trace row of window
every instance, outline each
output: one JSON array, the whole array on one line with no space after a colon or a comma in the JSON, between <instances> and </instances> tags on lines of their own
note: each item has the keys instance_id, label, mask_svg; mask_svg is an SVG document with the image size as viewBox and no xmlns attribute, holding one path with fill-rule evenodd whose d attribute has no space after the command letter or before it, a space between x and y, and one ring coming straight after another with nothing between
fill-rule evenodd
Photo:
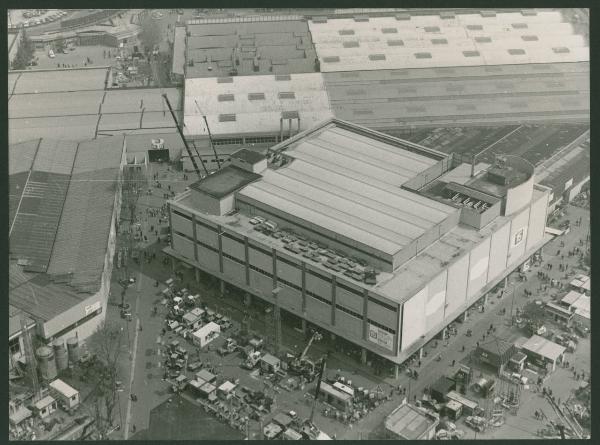
<instances>
[{"instance_id":1,"label":"row of window","mask_svg":"<svg viewBox=\"0 0 600 445\"><path fill-rule=\"evenodd\" d=\"M250 269L262 274L262 275L266 276L270 278L274 278L272 274L261 269L251 264L249 264L249 267Z\"/></svg>"},{"instance_id":2,"label":"row of window","mask_svg":"<svg viewBox=\"0 0 600 445\"><path fill-rule=\"evenodd\" d=\"M302 292L302 287L288 281L281 278L277 277L277 281L282 283L287 286L296 290L300 292Z\"/></svg>"},{"instance_id":3,"label":"row of window","mask_svg":"<svg viewBox=\"0 0 600 445\"><path fill-rule=\"evenodd\" d=\"M102 312L102 307L100 307L100 308L84 317L78 321L74 323L60 331L56 333L55 333L53 337L56 338L60 337L64 335L70 331L77 328L78 326L82 325L93 318L101 314Z\"/></svg>"},{"instance_id":4,"label":"row of window","mask_svg":"<svg viewBox=\"0 0 600 445\"><path fill-rule=\"evenodd\" d=\"M319 295L307 290L306 293L306 294L315 299L325 304L330 305L331 305L331 301L321 297Z\"/></svg>"},{"instance_id":5,"label":"row of window","mask_svg":"<svg viewBox=\"0 0 600 445\"><path fill-rule=\"evenodd\" d=\"M368 322L373 325L381 329L394 335L396 334L396 330L393 329L381 324L376 322L371 319L368 319Z\"/></svg>"},{"instance_id":6,"label":"row of window","mask_svg":"<svg viewBox=\"0 0 600 445\"><path fill-rule=\"evenodd\" d=\"M241 138L216 138L214 139L213 140L213 145L217 146L224 145L242 145L243 143L243 139ZM224 117L221 121L221 116L227 116L225 115L220 115L220 123L221 122L233 122L237 119L235 119L235 115L226 115L229 116L234 116L232 117Z\"/></svg>"},{"instance_id":7,"label":"row of window","mask_svg":"<svg viewBox=\"0 0 600 445\"><path fill-rule=\"evenodd\" d=\"M336 304L336 308L343 312L348 314L352 316L361 320L363 320L363 316L362 315L347 308L338 304Z\"/></svg>"},{"instance_id":8,"label":"row of window","mask_svg":"<svg viewBox=\"0 0 600 445\"><path fill-rule=\"evenodd\" d=\"M245 143L248 144L255 144L272 143L276 143L277 141L277 137L273 136L266 136L264 137L246 137L245 139Z\"/></svg>"},{"instance_id":9,"label":"row of window","mask_svg":"<svg viewBox=\"0 0 600 445\"><path fill-rule=\"evenodd\" d=\"M235 94L219 94L217 97L219 102L224 102L235 101ZM295 99L296 97L294 92L278 92L278 99ZM265 93L248 93L248 100L265 100ZM220 116L226 116L225 114Z\"/></svg>"}]
</instances>

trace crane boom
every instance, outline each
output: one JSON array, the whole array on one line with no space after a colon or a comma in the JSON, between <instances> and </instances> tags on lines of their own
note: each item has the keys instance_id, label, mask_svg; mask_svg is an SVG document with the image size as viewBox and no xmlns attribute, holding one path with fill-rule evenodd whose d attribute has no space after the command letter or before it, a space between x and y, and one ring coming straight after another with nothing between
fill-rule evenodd
<instances>
[{"instance_id":1,"label":"crane boom","mask_svg":"<svg viewBox=\"0 0 600 445\"><path fill-rule=\"evenodd\" d=\"M209 142L219 169L221 168L221 164L214 146L212 136L208 122L206 117L202 112L199 105L196 100L194 100L196 107L202 116L206 126L208 132L209 138Z\"/></svg>"},{"instance_id":2,"label":"crane boom","mask_svg":"<svg viewBox=\"0 0 600 445\"><path fill-rule=\"evenodd\" d=\"M321 383L325 369L328 356L328 352L322 357L321 361L320 368L315 390L315 394L312 408L311 413L309 420L309 424L312 424L316 405L320 389Z\"/></svg>"},{"instance_id":3,"label":"crane boom","mask_svg":"<svg viewBox=\"0 0 600 445\"><path fill-rule=\"evenodd\" d=\"M321 334L317 331L315 331L309 341L307 345L300 356L298 358L299 361L303 360L305 357L310 347L315 340L319 340L322 338Z\"/></svg>"},{"instance_id":4,"label":"crane boom","mask_svg":"<svg viewBox=\"0 0 600 445\"><path fill-rule=\"evenodd\" d=\"M169 100L166 93L163 93L162 95L168 107L184 145L193 165L195 171L200 179L202 179L202 176L200 172L199 168L190 148L183 134L182 128L180 126L177 120ZM209 174L206 166L202 163L204 169L207 175ZM199 160L201 160L199 155L196 151Z\"/></svg>"},{"instance_id":5,"label":"crane boom","mask_svg":"<svg viewBox=\"0 0 600 445\"><path fill-rule=\"evenodd\" d=\"M21 317L21 329L23 333L24 342L24 346L27 366L32 383L34 391L34 403L41 399L41 389L38 378L37 369L37 363L34 352L30 333L27 326L27 323L24 317Z\"/></svg>"}]
</instances>

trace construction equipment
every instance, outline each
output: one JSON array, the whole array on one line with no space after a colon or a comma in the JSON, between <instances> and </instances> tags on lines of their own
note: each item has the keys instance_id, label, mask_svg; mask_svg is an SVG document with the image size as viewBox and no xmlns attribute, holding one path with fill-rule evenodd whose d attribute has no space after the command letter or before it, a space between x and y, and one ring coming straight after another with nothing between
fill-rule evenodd
<instances>
[{"instance_id":1,"label":"construction equipment","mask_svg":"<svg viewBox=\"0 0 600 445\"><path fill-rule=\"evenodd\" d=\"M320 368L317 382L315 390L314 398L309 419L305 422L302 428L302 432L304 436L310 440L319 440L323 434L321 430L313 423L314 415L317 402L320 390L322 378L325 370L327 360L329 353L327 352L322 358L320 364Z\"/></svg>"},{"instance_id":2,"label":"construction equipment","mask_svg":"<svg viewBox=\"0 0 600 445\"><path fill-rule=\"evenodd\" d=\"M255 368L258 363L259 362L262 355L260 351L255 351L251 353L250 353L245 361L242 366L245 368L250 370Z\"/></svg>"},{"instance_id":3,"label":"construction equipment","mask_svg":"<svg viewBox=\"0 0 600 445\"><path fill-rule=\"evenodd\" d=\"M485 418L477 416L468 416L465 421L466 425L478 432L484 432L486 428L486 422Z\"/></svg>"},{"instance_id":4,"label":"construction equipment","mask_svg":"<svg viewBox=\"0 0 600 445\"><path fill-rule=\"evenodd\" d=\"M27 368L30 376L34 392L33 402L35 403L41 399L41 389L38 378L37 369L37 362L35 358L31 337L25 318L21 316L21 329L23 333Z\"/></svg>"},{"instance_id":5,"label":"construction equipment","mask_svg":"<svg viewBox=\"0 0 600 445\"><path fill-rule=\"evenodd\" d=\"M314 377L315 367L314 363L306 358L306 354L314 341L318 341L322 339L322 335L316 330L311 337L307 345L300 355L292 360L288 365L288 371L295 374L305 376L310 382Z\"/></svg>"},{"instance_id":6,"label":"construction equipment","mask_svg":"<svg viewBox=\"0 0 600 445\"><path fill-rule=\"evenodd\" d=\"M237 350L238 346L237 342L233 339L231 338L227 338L225 344L221 347L218 349L218 353L223 356L227 355L227 354L235 352Z\"/></svg>"},{"instance_id":7,"label":"construction equipment","mask_svg":"<svg viewBox=\"0 0 600 445\"><path fill-rule=\"evenodd\" d=\"M200 172L199 168L190 148L184 136L182 129L177 120L174 112L171 105L166 93L163 93L162 95L168 107L184 145L192 163L195 171L199 178L202 179L202 176ZM202 164L207 176L209 173L203 162ZM195 148L198 159L201 159L199 154Z\"/></svg>"},{"instance_id":8,"label":"construction equipment","mask_svg":"<svg viewBox=\"0 0 600 445\"><path fill-rule=\"evenodd\" d=\"M215 158L219 170L221 167L220 161L213 143L212 135L210 130L206 116L202 112L196 100L194 100L196 106L199 112L201 113L205 123L207 130L209 138L209 142Z\"/></svg>"}]
</instances>

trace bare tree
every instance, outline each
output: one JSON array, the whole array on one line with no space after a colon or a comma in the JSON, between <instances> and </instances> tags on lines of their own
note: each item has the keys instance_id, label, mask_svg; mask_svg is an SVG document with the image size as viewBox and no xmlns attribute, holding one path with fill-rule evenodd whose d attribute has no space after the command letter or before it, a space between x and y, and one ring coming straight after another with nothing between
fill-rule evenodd
<instances>
[{"instance_id":1,"label":"bare tree","mask_svg":"<svg viewBox=\"0 0 600 445\"><path fill-rule=\"evenodd\" d=\"M146 54L152 50L161 40L161 31L156 21L152 18L150 14L146 14L141 20L141 31L139 35L139 39L144 45Z\"/></svg>"},{"instance_id":2,"label":"bare tree","mask_svg":"<svg viewBox=\"0 0 600 445\"><path fill-rule=\"evenodd\" d=\"M96 420L96 428L101 435L105 435L108 429L113 425L114 409L118 403L117 384L119 377L119 370L118 365L122 346L126 343L122 328L115 323L108 323L104 322L86 342L90 352L95 355L96 359L93 364L93 368L89 374L90 382L94 388L89 396L94 398L95 406L94 416Z\"/></svg>"}]
</instances>

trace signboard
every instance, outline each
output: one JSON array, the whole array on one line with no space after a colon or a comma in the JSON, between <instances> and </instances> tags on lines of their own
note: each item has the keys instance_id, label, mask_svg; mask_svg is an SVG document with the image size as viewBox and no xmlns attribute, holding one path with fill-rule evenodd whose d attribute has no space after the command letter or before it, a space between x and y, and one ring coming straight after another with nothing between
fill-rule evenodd
<instances>
[{"instance_id":1,"label":"signboard","mask_svg":"<svg viewBox=\"0 0 600 445\"><path fill-rule=\"evenodd\" d=\"M514 246L516 246L520 244L524 239L525 237L525 233L526 227L524 227L517 231L514 236Z\"/></svg>"},{"instance_id":2,"label":"signboard","mask_svg":"<svg viewBox=\"0 0 600 445\"><path fill-rule=\"evenodd\" d=\"M376 326L369 324L369 341L374 343L391 351L393 351L393 341L394 337L393 334L383 330Z\"/></svg>"},{"instance_id":3,"label":"signboard","mask_svg":"<svg viewBox=\"0 0 600 445\"><path fill-rule=\"evenodd\" d=\"M101 304L99 301L91 305L85 307L85 314L86 316L100 309L101 308Z\"/></svg>"}]
</instances>

